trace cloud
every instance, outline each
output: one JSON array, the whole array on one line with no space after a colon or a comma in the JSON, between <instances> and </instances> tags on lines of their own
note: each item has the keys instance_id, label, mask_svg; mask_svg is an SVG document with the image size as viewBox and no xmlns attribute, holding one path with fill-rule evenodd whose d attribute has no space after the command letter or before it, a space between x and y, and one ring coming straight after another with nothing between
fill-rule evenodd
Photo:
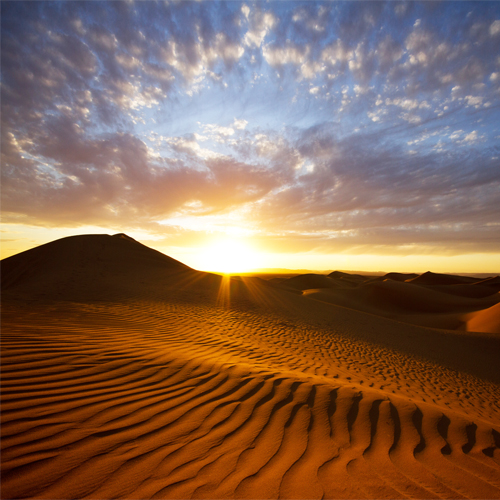
<instances>
[{"instance_id":1,"label":"cloud","mask_svg":"<svg viewBox=\"0 0 500 500\"><path fill-rule=\"evenodd\" d=\"M250 47L260 47L267 35L277 23L277 18L273 13L268 11L266 12L255 6L251 9L245 3L241 9L247 20L249 25L248 30L244 35L244 44Z\"/></svg>"},{"instance_id":2,"label":"cloud","mask_svg":"<svg viewBox=\"0 0 500 500\"><path fill-rule=\"evenodd\" d=\"M50 225L89 224L133 224L148 227L175 214L228 214L242 209L263 235L284 232L304 245L350 246L421 244L462 247L495 248L499 201L498 108L500 104L499 12L498 5L445 2L440 5L368 2L325 3L139 2L45 3L7 2L2 5L2 133L2 202L4 220Z\"/></svg>"},{"instance_id":3,"label":"cloud","mask_svg":"<svg viewBox=\"0 0 500 500\"><path fill-rule=\"evenodd\" d=\"M432 153L410 157L402 150L378 146L379 136L361 136L340 140L328 133L326 126L305 131L300 140L300 151L304 158L314 159L316 166L314 171L298 177L294 183L266 198L256 219L266 221L268 229L286 228L297 233L315 233L326 246L333 237L336 245L344 246L376 244L395 245L404 243L437 245L442 248L455 239L456 244L478 249L485 243L490 250L498 251L498 245L491 239L488 227L480 223L486 214L492 215L499 209L495 206L500 200L500 195L496 191L500 185L500 176L497 169L498 161L484 153L474 158L464 158L459 152L443 161L440 154ZM470 236L476 232L475 223L479 223L475 243L465 243L461 236L466 233ZM459 130L463 142L474 142L477 138L477 132L466 134ZM476 161L483 166L480 173L475 170ZM390 236L384 243L384 234ZM297 207L291 213L290 207Z\"/></svg>"},{"instance_id":4,"label":"cloud","mask_svg":"<svg viewBox=\"0 0 500 500\"><path fill-rule=\"evenodd\" d=\"M248 124L248 121L243 119L241 119L239 120L235 118L233 124L236 129L240 130L244 130Z\"/></svg>"},{"instance_id":5,"label":"cloud","mask_svg":"<svg viewBox=\"0 0 500 500\"><path fill-rule=\"evenodd\" d=\"M71 141L69 147L61 151L54 143L49 143L45 149L45 155L52 154L52 168L44 168L31 162L25 162L25 172L21 176L18 171L3 170L3 207L5 219L14 221L22 214L39 223L85 223L100 224L120 221L124 223L130 218L134 221L167 215L194 200L198 200L205 212L225 210L233 206L253 200L269 191L275 184L275 174L269 170L237 162L229 158L209 158L204 160L204 169L200 171L195 163L188 165L180 160L155 162L149 155L145 144L129 135L114 135L98 142L80 140L71 133L60 139ZM192 156L199 152L192 141L172 141L176 152L189 152ZM10 156L20 153L14 144Z\"/></svg>"},{"instance_id":6,"label":"cloud","mask_svg":"<svg viewBox=\"0 0 500 500\"><path fill-rule=\"evenodd\" d=\"M334 42L327 45L322 51L321 58L327 65L335 67L335 71L336 70L343 72L347 69L348 63L352 58L353 54L353 50L347 47L342 41L339 39Z\"/></svg>"},{"instance_id":7,"label":"cloud","mask_svg":"<svg viewBox=\"0 0 500 500\"><path fill-rule=\"evenodd\" d=\"M308 49L292 42L288 42L285 46L268 45L263 48L263 56L268 64L273 67L281 67L288 64L297 65L301 65L306 60Z\"/></svg>"},{"instance_id":8,"label":"cloud","mask_svg":"<svg viewBox=\"0 0 500 500\"><path fill-rule=\"evenodd\" d=\"M223 62L226 67L231 67L243 56L244 50L243 46L233 41L222 32L214 35L213 39L207 43L203 40L197 39L194 37L186 41L180 42L172 38L162 50L162 58L164 63L174 70L176 70L185 81L192 82L197 76L206 74L211 72L219 61Z\"/></svg>"},{"instance_id":9,"label":"cloud","mask_svg":"<svg viewBox=\"0 0 500 500\"><path fill-rule=\"evenodd\" d=\"M489 34L494 37L500 34L500 20L496 20L492 22L489 28Z\"/></svg>"},{"instance_id":10,"label":"cloud","mask_svg":"<svg viewBox=\"0 0 500 500\"><path fill-rule=\"evenodd\" d=\"M186 137L172 137L162 138L162 143L167 144L175 154L181 155L185 154L194 159L199 159L203 160L208 158L212 158L220 156L220 154L205 148L201 148L198 141L199 139L195 134L191 134ZM157 156L161 159L161 154Z\"/></svg>"}]
</instances>

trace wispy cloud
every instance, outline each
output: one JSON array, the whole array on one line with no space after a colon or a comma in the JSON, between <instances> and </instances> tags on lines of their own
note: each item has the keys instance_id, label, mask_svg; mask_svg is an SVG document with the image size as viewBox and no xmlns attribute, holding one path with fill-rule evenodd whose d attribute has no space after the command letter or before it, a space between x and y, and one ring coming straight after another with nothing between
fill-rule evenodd
<instances>
[{"instance_id":1,"label":"wispy cloud","mask_svg":"<svg viewBox=\"0 0 500 500\"><path fill-rule=\"evenodd\" d=\"M379 248L389 252L412 247L499 252L500 186L500 49L500 8L498 3L460 2L340 2L247 3L3 2L2 7L2 208L4 221L48 225L135 225L155 230L160 222L181 213L201 217L244 210L248 223L260 237L274 238L286 233L289 241L314 248Z\"/></svg>"}]
</instances>

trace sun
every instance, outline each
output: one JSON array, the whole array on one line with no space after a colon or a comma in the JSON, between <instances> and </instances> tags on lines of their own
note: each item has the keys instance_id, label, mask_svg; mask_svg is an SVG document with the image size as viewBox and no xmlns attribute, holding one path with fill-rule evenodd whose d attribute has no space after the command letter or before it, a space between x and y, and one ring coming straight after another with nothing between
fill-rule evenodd
<instances>
[{"instance_id":1,"label":"sun","mask_svg":"<svg viewBox=\"0 0 500 500\"><path fill-rule=\"evenodd\" d=\"M243 240L226 238L226 239L219 240L202 249L202 253L199 266L200 270L220 273L231 274L247 272L260 267L261 263L261 257L251 244Z\"/></svg>"}]
</instances>

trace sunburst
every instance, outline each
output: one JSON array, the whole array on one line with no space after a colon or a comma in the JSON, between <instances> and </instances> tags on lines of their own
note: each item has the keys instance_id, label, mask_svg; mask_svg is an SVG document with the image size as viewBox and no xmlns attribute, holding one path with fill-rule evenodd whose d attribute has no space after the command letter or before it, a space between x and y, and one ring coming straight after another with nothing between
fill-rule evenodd
<instances>
[{"instance_id":1,"label":"sunburst","mask_svg":"<svg viewBox=\"0 0 500 500\"><path fill-rule=\"evenodd\" d=\"M261 266L261 256L251 243L241 239L235 239L225 238L212 243L203 250L199 265L200 270L228 274L242 273L250 271Z\"/></svg>"}]
</instances>

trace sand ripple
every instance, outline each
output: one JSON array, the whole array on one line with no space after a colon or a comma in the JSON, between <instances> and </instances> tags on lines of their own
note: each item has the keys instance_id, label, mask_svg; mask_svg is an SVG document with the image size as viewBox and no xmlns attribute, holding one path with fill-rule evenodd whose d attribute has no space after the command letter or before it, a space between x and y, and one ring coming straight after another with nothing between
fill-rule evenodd
<instances>
[{"instance_id":1,"label":"sand ripple","mask_svg":"<svg viewBox=\"0 0 500 500\"><path fill-rule=\"evenodd\" d=\"M179 303L57 305L34 308L21 319L14 305L4 313L2 341L2 498L439 498L500 498L500 390L496 384L393 349L333 332L328 328L258 312Z\"/></svg>"}]
</instances>

